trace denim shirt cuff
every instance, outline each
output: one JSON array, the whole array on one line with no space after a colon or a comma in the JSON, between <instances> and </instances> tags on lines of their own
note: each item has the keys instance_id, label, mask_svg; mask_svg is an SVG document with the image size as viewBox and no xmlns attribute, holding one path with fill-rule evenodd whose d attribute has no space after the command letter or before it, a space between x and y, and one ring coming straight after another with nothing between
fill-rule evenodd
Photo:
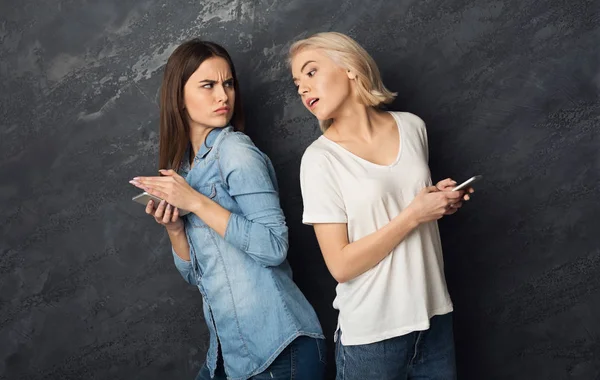
<instances>
[{"instance_id":1,"label":"denim shirt cuff","mask_svg":"<svg viewBox=\"0 0 600 380\"><path fill-rule=\"evenodd\" d=\"M191 271L192 269L192 265L191 261L187 261L180 258L174 250L172 247L172 252L174 260L175 265L178 270L183 273L187 273Z\"/></svg>"},{"instance_id":2,"label":"denim shirt cuff","mask_svg":"<svg viewBox=\"0 0 600 380\"><path fill-rule=\"evenodd\" d=\"M248 250L248 241L249 231L251 227L251 222L245 218L235 213L231 213L226 229L224 237L225 241L226 241L244 252Z\"/></svg>"}]
</instances>

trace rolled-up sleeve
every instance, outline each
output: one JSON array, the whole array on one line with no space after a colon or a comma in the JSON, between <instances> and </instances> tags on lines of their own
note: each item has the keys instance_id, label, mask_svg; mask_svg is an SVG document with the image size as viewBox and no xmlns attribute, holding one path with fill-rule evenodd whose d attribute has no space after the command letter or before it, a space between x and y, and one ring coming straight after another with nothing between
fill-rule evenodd
<instances>
[{"instance_id":1,"label":"rolled-up sleeve","mask_svg":"<svg viewBox=\"0 0 600 380\"><path fill-rule=\"evenodd\" d=\"M222 143L221 149L220 170L229 192L241 209L241 214L232 213L228 222L224 238L228 242L246 253L263 266L277 266L286 259L288 247L288 229L280 205L275 174L271 162L252 142L247 136L240 134L235 134Z\"/></svg>"},{"instance_id":2,"label":"rolled-up sleeve","mask_svg":"<svg viewBox=\"0 0 600 380\"><path fill-rule=\"evenodd\" d=\"M194 273L191 261L186 261L179 257L172 247L171 248L175 265L177 269L185 280L187 282L192 285L197 285L197 282Z\"/></svg>"}]
</instances>

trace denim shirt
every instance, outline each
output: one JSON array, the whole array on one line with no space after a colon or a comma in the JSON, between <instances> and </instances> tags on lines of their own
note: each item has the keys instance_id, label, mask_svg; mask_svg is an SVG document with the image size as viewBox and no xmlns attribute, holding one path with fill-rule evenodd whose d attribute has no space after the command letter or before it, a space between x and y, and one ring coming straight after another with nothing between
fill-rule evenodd
<instances>
[{"instance_id":1,"label":"denim shirt","mask_svg":"<svg viewBox=\"0 0 600 380\"><path fill-rule=\"evenodd\" d=\"M229 379L245 379L264 371L276 358L282 350L298 336L304 335L316 338L324 338L320 324L313 308L293 281L291 269L286 259L288 244L288 231L279 201L277 183L272 163L252 142L248 136L228 126L210 132L195 158L192 170L187 159L181 165L180 173L193 188L230 211L231 215L223 238L194 214L190 213L183 217L190 250L191 261L184 261L172 250L176 267L187 282L198 287L203 299L203 310L210 334L210 341L206 363L213 377L216 367L219 344L224 362L225 371Z\"/></svg>"}]
</instances>

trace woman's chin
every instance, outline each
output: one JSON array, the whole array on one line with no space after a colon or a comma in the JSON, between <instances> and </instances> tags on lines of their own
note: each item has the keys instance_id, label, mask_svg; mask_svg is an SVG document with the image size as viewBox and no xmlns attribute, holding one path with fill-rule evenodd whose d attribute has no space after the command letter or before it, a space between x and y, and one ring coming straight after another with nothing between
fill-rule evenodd
<instances>
[{"instance_id":1,"label":"woman's chin","mask_svg":"<svg viewBox=\"0 0 600 380\"><path fill-rule=\"evenodd\" d=\"M222 127L228 125L231 120L232 116L231 114L226 114L224 115L216 115L216 117L214 119L215 127L219 126Z\"/></svg>"},{"instance_id":2,"label":"woman's chin","mask_svg":"<svg viewBox=\"0 0 600 380\"><path fill-rule=\"evenodd\" d=\"M332 118L329 113L326 113L317 111L312 113L319 121L324 121L328 120Z\"/></svg>"},{"instance_id":3,"label":"woman's chin","mask_svg":"<svg viewBox=\"0 0 600 380\"><path fill-rule=\"evenodd\" d=\"M221 128L226 127L230 124L231 118L212 118L209 120L204 120L203 122L199 122L195 121L190 122L190 126L191 128L195 128L197 126L204 128Z\"/></svg>"},{"instance_id":4,"label":"woman's chin","mask_svg":"<svg viewBox=\"0 0 600 380\"><path fill-rule=\"evenodd\" d=\"M206 125L213 128L220 128L228 126L231 120L232 116L233 115L215 115L208 120L206 120Z\"/></svg>"}]
</instances>

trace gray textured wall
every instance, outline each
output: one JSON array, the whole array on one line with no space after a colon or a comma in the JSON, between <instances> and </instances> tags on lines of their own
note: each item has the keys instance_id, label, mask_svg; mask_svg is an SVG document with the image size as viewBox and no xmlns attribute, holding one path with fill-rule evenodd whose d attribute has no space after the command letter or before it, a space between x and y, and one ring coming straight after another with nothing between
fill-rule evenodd
<instances>
[{"instance_id":1,"label":"gray textured wall","mask_svg":"<svg viewBox=\"0 0 600 380\"><path fill-rule=\"evenodd\" d=\"M0 379L191 379L201 363L207 346L207 331L201 316L201 297L194 288L186 285L173 267L166 234L129 199L137 192L126 182L134 175L155 173L157 158L157 93L165 60L177 44L196 35L220 42L230 50L240 73L251 138L272 158L278 172L284 209L291 229L290 259L298 283L318 312L329 337L334 326L333 283L324 266L311 229L300 225L299 160L304 149L319 134L315 123L297 99L284 60L287 42L320 30L335 30L351 34L378 60L387 86L401 94L393 108L417 113L428 123L434 180L449 176L462 179L481 172L486 178L475 197L457 216L441 221L450 290L456 305L455 322L460 379L600 379L600 222L598 218L600 193L600 25L598 1L584 0L308 1L180 1L131 0L42 2L6 0L0 4L0 199Z\"/></svg>"}]
</instances>

